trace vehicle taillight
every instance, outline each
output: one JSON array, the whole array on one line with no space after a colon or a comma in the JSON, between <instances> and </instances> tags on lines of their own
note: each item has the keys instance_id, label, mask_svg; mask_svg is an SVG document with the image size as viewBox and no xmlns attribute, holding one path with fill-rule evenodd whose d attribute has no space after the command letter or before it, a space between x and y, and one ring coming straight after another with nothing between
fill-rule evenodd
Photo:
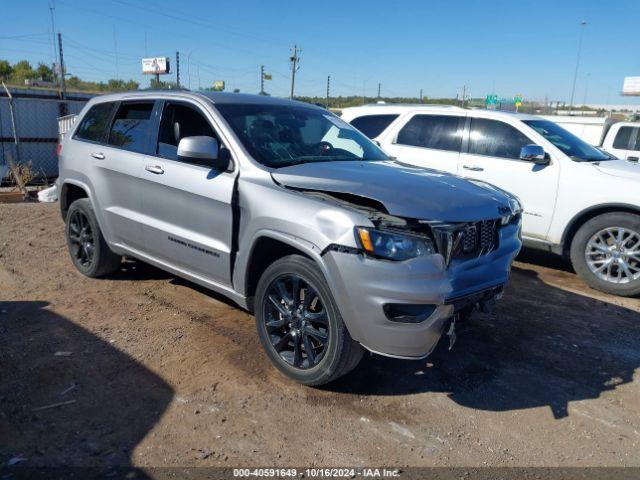
<instances>
[{"instance_id":1,"label":"vehicle taillight","mask_svg":"<svg viewBox=\"0 0 640 480\"><path fill-rule=\"evenodd\" d=\"M63 144L59 143L58 142L56 152L57 156L60 156L62 152L62 145Z\"/></svg>"}]
</instances>

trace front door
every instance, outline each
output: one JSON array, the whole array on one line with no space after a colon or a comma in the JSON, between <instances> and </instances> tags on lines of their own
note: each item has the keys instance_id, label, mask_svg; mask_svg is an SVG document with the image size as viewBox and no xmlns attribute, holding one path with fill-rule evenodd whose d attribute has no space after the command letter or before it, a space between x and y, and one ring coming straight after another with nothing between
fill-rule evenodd
<instances>
[{"instance_id":1,"label":"front door","mask_svg":"<svg viewBox=\"0 0 640 480\"><path fill-rule=\"evenodd\" d=\"M223 172L198 164L178 160L177 147L181 138L192 136L211 136L217 138L221 146L221 151L225 150L214 128L210 114L201 106L187 101L168 101L163 104L155 150L155 157L149 159L144 168L145 185L143 199L143 208L145 213L144 236L147 253L170 266L219 284L229 286L233 223L232 200L237 169L232 172Z\"/></svg>"},{"instance_id":2,"label":"front door","mask_svg":"<svg viewBox=\"0 0 640 480\"><path fill-rule=\"evenodd\" d=\"M462 140L462 134L464 126L465 115L414 114L407 121L399 123L395 130L383 139L382 146L386 153L396 157L399 161L423 167L430 168L456 174L458 169L458 161Z\"/></svg>"},{"instance_id":3,"label":"front door","mask_svg":"<svg viewBox=\"0 0 640 480\"><path fill-rule=\"evenodd\" d=\"M537 143L513 126L501 121L482 118L469 118L468 140L460 157L460 174L468 178L482 180L514 194L520 199L523 207L523 235L539 239L546 239L554 211L559 173L559 163L553 160L547 165L539 165L519 159L521 149L524 145Z\"/></svg>"}]
</instances>

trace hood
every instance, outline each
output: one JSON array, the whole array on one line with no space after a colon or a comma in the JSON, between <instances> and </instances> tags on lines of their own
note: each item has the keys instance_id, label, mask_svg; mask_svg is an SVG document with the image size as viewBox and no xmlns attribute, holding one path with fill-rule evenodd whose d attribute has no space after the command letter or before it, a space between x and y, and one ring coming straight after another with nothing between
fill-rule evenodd
<instances>
[{"instance_id":1,"label":"hood","mask_svg":"<svg viewBox=\"0 0 640 480\"><path fill-rule=\"evenodd\" d=\"M632 179L636 179L640 180L640 165L637 163L619 159L617 160L611 160L603 161L598 164L594 164L594 167L601 172L610 175Z\"/></svg>"},{"instance_id":2,"label":"hood","mask_svg":"<svg viewBox=\"0 0 640 480\"><path fill-rule=\"evenodd\" d=\"M309 163L280 168L272 172L272 176L276 182L286 187L321 192L351 194L374 200L384 205L388 213L395 216L416 219L449 222L462 222L477 221L496 218L512 212L508 194L483 182L471 181L449 174L433 170L414 167L391 161L372 162L345 161L341 162L327 162Z\"/></svg>"}]
</instances>

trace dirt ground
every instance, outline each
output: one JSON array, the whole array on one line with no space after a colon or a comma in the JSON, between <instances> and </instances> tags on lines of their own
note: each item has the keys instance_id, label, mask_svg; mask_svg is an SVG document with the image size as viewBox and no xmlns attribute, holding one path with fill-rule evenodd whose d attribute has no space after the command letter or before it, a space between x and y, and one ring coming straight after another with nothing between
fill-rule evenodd
<instances>
[{"instance_id":1,"label":"dirt ground","mask_svg":"<svg viewBox=\"0 0 640 480\"><path fill-rule=\"evenodd\" d=\"M309 388L292 383L273 369L259 345L253 317L219 296L139 262L125 263L123 270L107 279L91 280L77 273L68 258L58 204L0 205L0 465L19 453L28 459L24 465L131 466L559 466L640 466L640 300L612 297L589 290L561 260L526 252L514 266L512 282L494 314L478 314L461 328L453 351L441 346L428 361L404 361L368 356L353 373L326 388ZM60 402L70 402L57 407L37 409Z\"/></svg>"}]
</instances>

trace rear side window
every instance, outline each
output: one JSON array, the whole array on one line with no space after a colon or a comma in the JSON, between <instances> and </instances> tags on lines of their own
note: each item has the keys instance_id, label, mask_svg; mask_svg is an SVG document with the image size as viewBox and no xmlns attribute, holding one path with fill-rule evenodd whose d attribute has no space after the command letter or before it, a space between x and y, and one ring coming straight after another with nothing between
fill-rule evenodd
<instances>
[{"instance_id":1,"label":"rear side window","mask_svg":"<svg viewBox=\"0 0 640 480\"><path fill-rule=\"evenodd\" d=\"M455 116L433 115L416 115L402 128L398 135L396 142L398 144L450 151L460 151L462 138L459 128L460 117Z\"/></svg>"},{"instance_id":2,"label":"rear side window","mask_svg":"<svg viewBox=\"0 0 640 480\"><path fill-rule=\"evenodd\" d=\"M513 159L519 159L521 148L526 145L534 143L525 135L515 128L505 123L493 120L477 118L471 118L468 153L473 154Z\"/></svg>"},{"instance_id":3,"label":"rear side window","mask_svg":"<svg viewBox=\"0 0 640 480\"><path fill-rule=\"evenodd\" d=\"M369 138L374 138L381 134L398 116L397 114L381 114L379 115L370 115L357 117L350 121L349 123L359 130Z\"/></svg>"},{"instance_id":4,"label":"rear side window","mask_svg":"<svg viewBox=\"0 0 640 480\"><path fill-rule=\"evenodd\" d=\"M106 138L109 123L115 104L110 102L111 103L102 103L92 106L82 120L75 133L74 138L98 142L103 142Z\"/></svg>"},{"instance_id":5,"label":"rear side window","mask_svg":"<svg viewBox=\"0 0 640 480\"><path fill-rule=\"evenodd\" d=\"M628 149L631 137L632 131L633 131L632 127L621 127L617 133L613 143L613 148L620 149Z\"/></svg>"},{"instance_id":6,"label":"rear side window","mask_svg":"<svg viewBox=\"0 0 640 480\"><path fill-rule=\"evenodd\" d=\"M635 151L640 151L640 128L635 128L635 138L634 142L631 146L631 149Z\"/></svg>"},{"instance_id":7,"label":"rear side window","mask_svg":"<svg viewBox=\"0 0 640 480\"><path fill-rule=\"evenodd\" d=\"M153 102L145 102L141 103L125 103L121 104L114 118L111 129L109 133L109 144L127 150L140 153L144 153L148 150L149 140L151 132L151 115L154 104Z\"/></svg>"}]
</instances>

